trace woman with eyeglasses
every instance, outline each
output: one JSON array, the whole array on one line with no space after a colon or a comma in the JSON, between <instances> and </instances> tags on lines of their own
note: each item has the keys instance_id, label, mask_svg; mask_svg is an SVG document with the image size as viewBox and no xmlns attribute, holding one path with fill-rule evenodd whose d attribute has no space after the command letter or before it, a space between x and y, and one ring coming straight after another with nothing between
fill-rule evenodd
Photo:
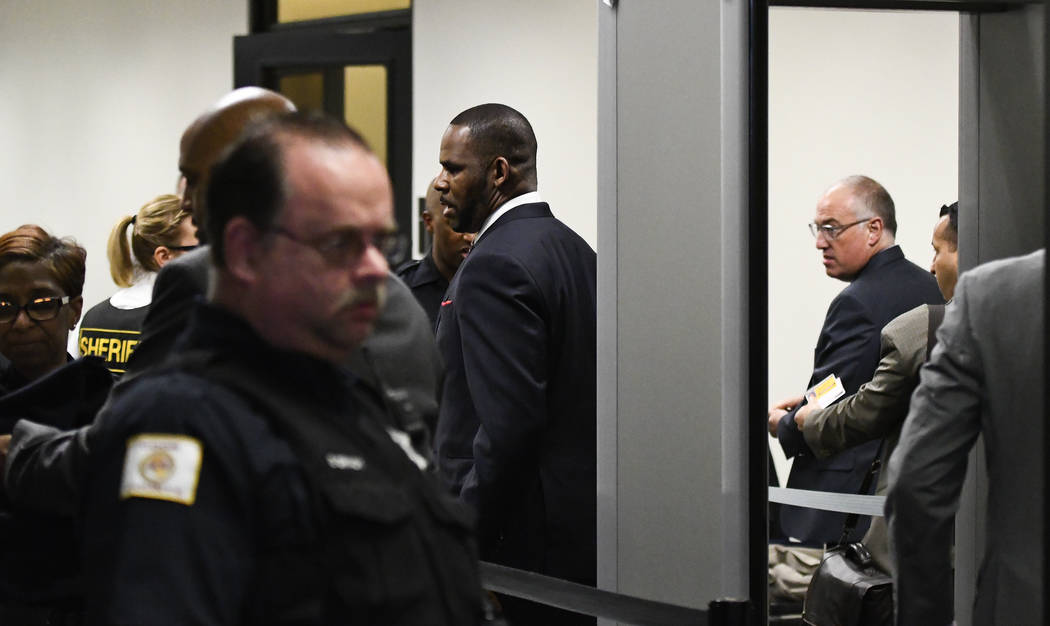
<instances>
[{"instance_id":1,"label":"woman with eyeglasses","mask_svg":"<svg viewBox=\"0 0 1050 626\"><path fill-rule=\"evenodd\" d=\"M70 361L66 350L69 332L75 327L80 317L83 303L81 295L85 276L85 250L71 240L55 238L38 226L26 225L0 236L0 352L6 360L6 369L0 373L0 397L42 377Z\"/></svg>"},{"instance_id":2,"label":"woman with eyeglasses","mask_svg":"<svg viewBox=\"0 0 1050 626\"><path fill-rule=\"evenodd\" d=\"M3 448L8 446L10 429L29 420L68 427L92 419L108 393L113 380L100 361L92 359L72 360L67 353L68 336L81 315L86 251L70 239L54 237L37 225L26 225L0 236L0 349L6 369L0 372L0 430ZM71 518L13 510L5 500L0 498L0 624L38 625L76 623L83 603L79 586L78 550Z\"/></svg>"},{"instance_id":3,"label":"woman with eyeglasses","mask_svg":"<svg viewBox=\"0 0 1050 626\"><path fill-rule=\"evenodd\" d=\"M197 247L198 243L190 213L183 209L181 198L174 195L161 195L146 203L135 215L122 218L113 228L108 242L107 253L112 278L121 289L108 299L92 307L85 315L79 333L77 347L80 354L98 356L105 359L110 371L119 376L123 373L127 361L138 342L141 327L150 306L154 280L161 267L182 254Z\"/></svg>"}]
</instances>

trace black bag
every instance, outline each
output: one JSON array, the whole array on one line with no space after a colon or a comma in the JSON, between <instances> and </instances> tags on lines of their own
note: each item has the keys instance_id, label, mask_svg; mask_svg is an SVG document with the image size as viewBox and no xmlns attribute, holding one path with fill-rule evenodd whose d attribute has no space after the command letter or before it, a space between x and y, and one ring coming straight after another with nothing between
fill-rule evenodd
<instances>
[{"instance_id":1,"label":"black bag","mask_svg":"<svg viewBox=\"0 0 1050 626\"><path fill-rule=\"evenodd\" d=\"M802 621L809 626L880 626L893 624L893 597L891 576L875 566L868 551L861 542L835 546L827 551L814 575L806 597Z\"/></svg>"},{"instance_id":2,"label":"black bag","mask_svg":"<svg viewBox=\"0 0 1050 626\"><path fill-rule=\"evenodd\" d=\"M802 619L803 623L810 626L892 626L894 617L892 578L873 563L870 553L861 542L850 543L848 539L859 521L859 515L851 512L846 518L842 534L837 545L828 548L812 578L806 594ZM860 495L868 493L871 483L881 464L881 456L885 443L883 439L859 490Z\"/></svg>"},{"instance_id":3,"label":"black bag","mask_svg":"<svg viewBox=\"0 0 1050 626\"><path fill-rule=\"evenodd\" d=\"M836 546L828 548L812 578L805 600L802 621L809 626L893 626L894 616L892 577L874 564L867 548L860 542L849 543L848 538L855 528L860 516L852 512L846 518L841 538ZM868 493L871 483L881 464L881 456L885 443L883 439L859 490L860 495Z\"/></svg>"}]
</instances>

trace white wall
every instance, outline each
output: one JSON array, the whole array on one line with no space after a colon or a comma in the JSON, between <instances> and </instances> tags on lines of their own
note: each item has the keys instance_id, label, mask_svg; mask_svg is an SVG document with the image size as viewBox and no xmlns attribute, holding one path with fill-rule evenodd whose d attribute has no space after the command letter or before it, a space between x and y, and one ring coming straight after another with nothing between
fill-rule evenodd
<instances>
[{"instance_id":1,"label":"white wall","mask_svg":"<svg viewBox=\"0 0 1050 626\"><path fill-rule=\"evenodd\" d=\"M0 190L0 233L26 223L38 223L57 235L73 235L88 251L85 305L102 300L114 290L105 258L105 242L112 224L154 196L174 190L179 138L183 129L198 113L232 87L232 37L247 32L247 2L179 1L99 2L6 0L0 4L0 84L4 84L4 98L0 99ZM416 0L414 12L414 192L421 195L437 168L438 143L446 124L457 112L481 102L500 101L518 108L531 120L538 138L540 190L558 216L596 248L597 244L596 172L597 33L595 0L540 0L526 4L509 0Z\"/></svg>"},{"instance_id":2,"label":"white wall","mask_svg":"<svg viewBox=\"0 0 1050 626\"><path fill-rule=\"evenodd\" d=\"M177 179L178 140L187 123L232 86L232 35L247 32L247 2L213 2L206 0L154 0L87 2L80 0L4 0L0 5L0 84L4 85L0 110L0 232L6 232L24 223L37 223L56 235L73 236L88 250L85 302L88 307L116 290L109 276L104 246L111 227L122 215L130 214L155 195L173 192Z\"/></svg>"},{"instance_id":3,"label":"white wall","mask_svg":"<svg viewBox=\"0 0 1050 626\"><path fill-rule=\"evenodd\" d=\"M500 102L516 108L529 119L537 136L539 191L557 216L597 248L596 152L597 146L597 0L414 0L413 64L414 132L413 192L420 197L438 171L438 154L441 135L454 115L472 106L488 102Z\"/></svg>"},{"instance_id":4,"label":"white wall","mask_svg":"<svg viewBox=\"0 0 1050 626\"><path fill-rule=\"evenodd\" d=\"M828 185L849 174L867 174L883 184L896 202L898 223L897 241L908 258L925 269L932 259L930 240L940 206L958 199L958 100L959 16L950 12L902 12L776 8L770 9L770 179L770 401L802 392L812 370L813 350L828 304L846 284L824 275L813 239L805 225L813 219L817 201Z\"/></svg>"}]
</instances>

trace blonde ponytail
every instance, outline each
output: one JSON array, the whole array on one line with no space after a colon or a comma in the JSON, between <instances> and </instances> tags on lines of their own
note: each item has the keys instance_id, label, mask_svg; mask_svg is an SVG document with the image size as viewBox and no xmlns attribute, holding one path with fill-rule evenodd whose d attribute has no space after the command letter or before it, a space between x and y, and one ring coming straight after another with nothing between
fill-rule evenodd
<instances>
[{"instance_id":1,"label":"blonde ponytail","mask_svg":"<svg viewBox=\"0 0 1050 626\"><path fill-rule=\"evenodd\" d=\"M134 275L134 269L128 237L126 231L129 225L133 224L136 216L126 216L115 225L110 234L107 246L107 257L109 262L111 277L116 284L121 287L131 286Z\"/></svg>"},{"instance_id":2,"label":"blonde ponytail","mask_svg":"<svg viewBox=\"0 0 1050 626\"><path fill-rule=\"evenodd\" d=\"M121 287L129 287L134 279L135 267L132 260L132 255L144 271L155 272L160 269L154 257L154 251L158 246L178 246L179 229L183 220L192 215L183 209L181 199L174 195L166 194L157 197L143 205L135 216L128 216L120 220L111 233L107 249L111 275L115 283ZM131 233L127 233L128 225L133 225Z\"/></svg>"}]
</instances>

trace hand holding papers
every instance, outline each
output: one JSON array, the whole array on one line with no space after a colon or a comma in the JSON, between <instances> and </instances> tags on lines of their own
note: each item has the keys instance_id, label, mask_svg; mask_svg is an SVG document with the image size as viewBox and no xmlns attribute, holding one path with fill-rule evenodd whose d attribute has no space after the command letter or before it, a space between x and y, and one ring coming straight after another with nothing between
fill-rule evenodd
<instances>
[{"instance_id":1,"label":"hand holding papers","mask_svg":"<svg viewBox=\"0 0 1050 626\"><path fill-rule=\"evenodd\" d=\"M837 375L831 374L806 392L806 398L811 402L816 402L820 408L826 408L839 398L845 394L845 390L841 380Z\"/></svg>"},{"instance_id":2,"label":"hand holding papers","mask_svg":"<svg viewBox=\"0 0 1050 626\"><path fill-rule=\"evenodd\" d=\"M807 404L797 411L794 419L797 426L802 429L810 412L818 408L825 408L844 395L845 391L841 381L836 374L831 374L806 392Z\"/></svg>"}]
</instances>

